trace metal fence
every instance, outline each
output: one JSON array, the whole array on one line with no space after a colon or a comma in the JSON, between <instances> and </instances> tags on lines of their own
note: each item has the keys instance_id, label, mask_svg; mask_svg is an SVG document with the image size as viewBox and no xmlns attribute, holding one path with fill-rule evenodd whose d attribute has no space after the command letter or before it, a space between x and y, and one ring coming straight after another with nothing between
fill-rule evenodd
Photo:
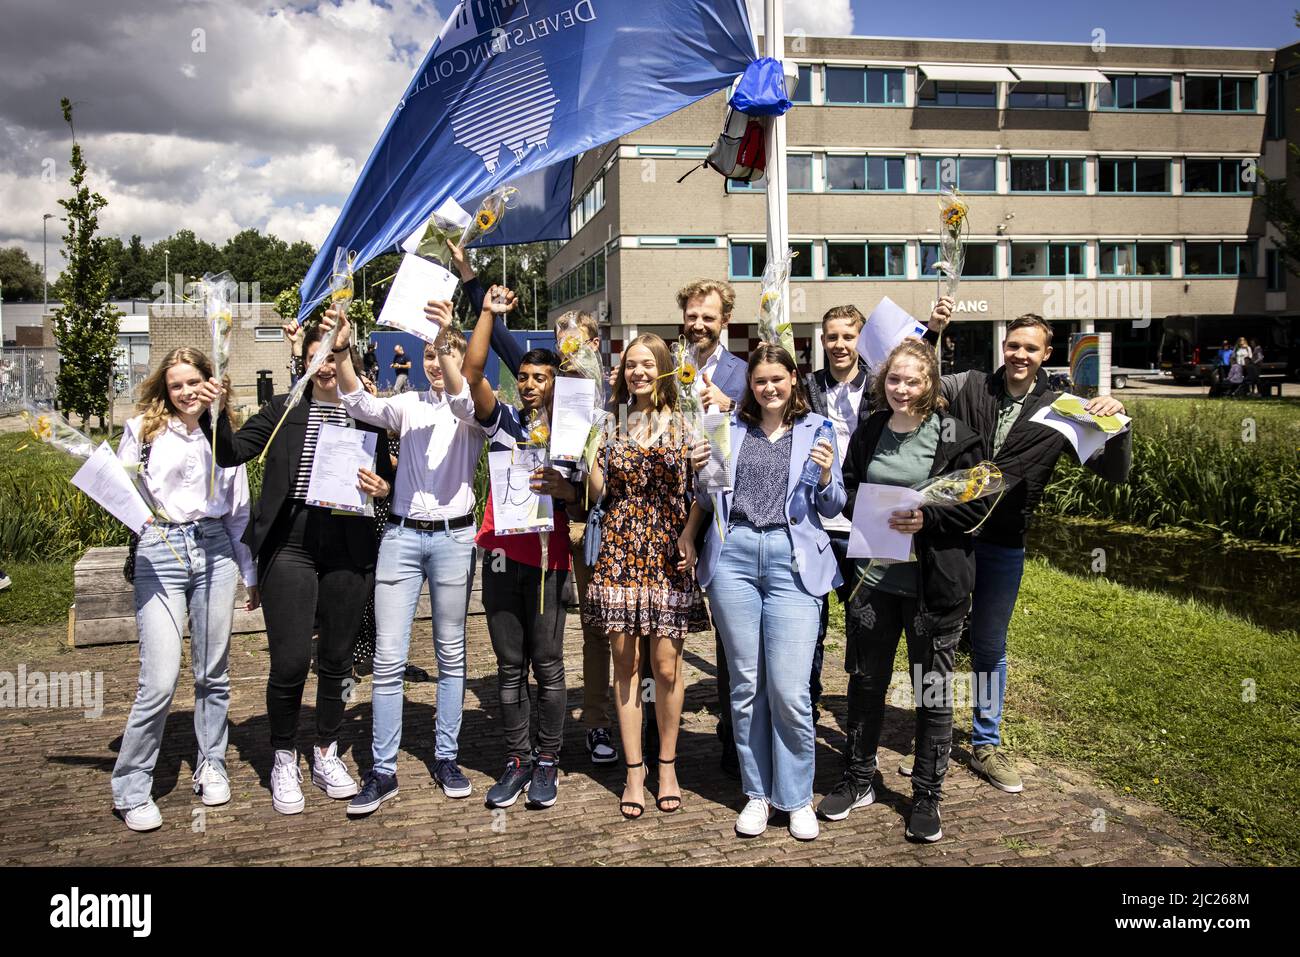
<instances>
[{"instance_id":1,"label":"metal fence","mask_svg":"<svg viewBox=\"0 0 1300 957\"><path fill-rule=\"evenodd\" d=\"M57 349L37 348L1 348L0 353L0 414L7 414L18 411L26 402L39 403L52 403L55 397L55 384L59 361Z\"/></svg>"}]
</instances>

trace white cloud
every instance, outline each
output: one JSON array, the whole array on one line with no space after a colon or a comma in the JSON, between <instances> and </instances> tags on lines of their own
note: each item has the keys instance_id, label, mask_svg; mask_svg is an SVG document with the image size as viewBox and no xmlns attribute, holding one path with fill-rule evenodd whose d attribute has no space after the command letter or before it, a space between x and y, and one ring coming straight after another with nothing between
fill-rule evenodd
<instances>
[{"instance_id":1,"label":"white cloud","mask_svg":"<svg viewBox=\"0 0 1300 957\"><path fill-rule=\"evenodd\" d=\"M854 16L849 0L785 0L784 7L785 32L788 36L800 32L814 36L839 36L853 34ZM762 34L764 10L764 0L746 0L752 26L756 33Z\"/></svg>"}]
</instances>

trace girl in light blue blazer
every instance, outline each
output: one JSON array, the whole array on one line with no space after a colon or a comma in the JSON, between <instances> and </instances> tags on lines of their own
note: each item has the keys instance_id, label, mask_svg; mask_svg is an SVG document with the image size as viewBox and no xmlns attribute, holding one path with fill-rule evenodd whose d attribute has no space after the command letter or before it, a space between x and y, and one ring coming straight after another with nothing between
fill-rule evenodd
<instances>
[{"instance_id":1,"label":"girl in light blue blazer","mask_svg":"<svg viewBox=\"0 0 1300 957\"><path fill-rule=\"evenodd\" d=\"M730 491L698 496L678 545L682 553L693 559L696 532L706 521L710 527L696 568L726 652L731 680L730 707L743 787L749 800L736 822L737 833L749 837L763 832L774 809L790 813L790 834L805 841L817 837L819 827L812 807L815 737L808 681L822 604L828 591L843 581L820 519L838 515L846 500L840 466L832 440L814 441L828 419L812 413L792 358L778 345L762 344L748 361L748 387L731 425ZM810 483L803 480L808 462L814 463Z\"/></svg>"}]
</instances>

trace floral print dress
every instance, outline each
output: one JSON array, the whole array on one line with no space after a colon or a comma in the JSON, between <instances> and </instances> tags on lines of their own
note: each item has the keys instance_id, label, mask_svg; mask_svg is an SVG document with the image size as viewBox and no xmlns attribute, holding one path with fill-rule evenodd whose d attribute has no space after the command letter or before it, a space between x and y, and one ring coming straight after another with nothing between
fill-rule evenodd
<instances>
[{"instance_id":1,"label":"floral print dress","mask_svg":"<svg viewBox=\"0 0 1300 957\"><path fill-rule=\"evenodd\" d=\"M584 622L608 632L622 632L632 635L656 635L682 641L687 633L710 629L702 593L692 570L678 571L677 539L685 527L688 511L686 491L691 471L688 445L655 444L647 448L632 441L618 441L608 445L604 468L606 487L600 551L588 590Z\"/></svg>"}]
</instances>

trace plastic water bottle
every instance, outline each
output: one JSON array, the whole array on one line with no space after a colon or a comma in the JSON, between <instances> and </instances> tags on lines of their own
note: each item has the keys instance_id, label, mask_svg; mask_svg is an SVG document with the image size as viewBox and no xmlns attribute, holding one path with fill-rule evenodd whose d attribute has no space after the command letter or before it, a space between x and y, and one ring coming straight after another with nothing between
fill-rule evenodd
<instances>
[{"instance_id":1,"label":"plastic water bottle","mask_svg":"<svg viewBox=\"0 0 1300 957\"><path fill-rule=\"evenodd\" d=\"M822 468L810 456L804 465L800 482L805 485L815 485L820 482ZM813 443L813 447L822 442L834 443L835 434L833 424L829 421L824 421L817 431Z\"/></svg>"}]
</instances>

